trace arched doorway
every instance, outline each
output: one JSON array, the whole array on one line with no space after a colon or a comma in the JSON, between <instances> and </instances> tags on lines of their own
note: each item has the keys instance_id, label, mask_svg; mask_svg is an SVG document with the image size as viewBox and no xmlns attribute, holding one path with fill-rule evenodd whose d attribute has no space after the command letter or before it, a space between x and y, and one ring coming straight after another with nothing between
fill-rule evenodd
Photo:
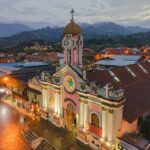
<instances>
[{"instance_id":1,"label":"arched doorway","mask_svg":"<svg viewBox=\"0 0 150 150\"><path fill-rule=\"evenodd\" d=\"M91 116L91 125L92 125L99 128L99 120L98 116L94 113L92 113Z\"/></svg>"},{"instance_id":2,"label":"arched doorway","mask_svg":"<svg viewBox=\"0 0 150 150\"><path fill-rule=\"evenodd\" d=\"M69 103L66 108L66 117L65 115L66 121L66 128L70 131L74 131L76 127L76 118L75 109L73 104Z\"/></svg>"}]
</instances>

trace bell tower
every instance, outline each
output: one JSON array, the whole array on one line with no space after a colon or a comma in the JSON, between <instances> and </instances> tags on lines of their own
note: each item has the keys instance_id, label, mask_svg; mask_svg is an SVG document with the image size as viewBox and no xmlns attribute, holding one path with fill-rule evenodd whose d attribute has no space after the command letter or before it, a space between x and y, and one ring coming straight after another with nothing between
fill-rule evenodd
<instances>
[{"instance_id":1,"label":"bell tower","mask_svg":"<svg viewBox=\"0 0 150 150\"><path fill-rule=\"evenodd\" d=\"M83 36L82 31L79 25L75 23L74 19L74 15L75 11L72 9L70 13L71 13L71 19L70 23L66 25L64 29L63 36L62 45L64 49L64 64L73 65L82 65L82 56L83 40Z\"/></svg>"}]
</instances>

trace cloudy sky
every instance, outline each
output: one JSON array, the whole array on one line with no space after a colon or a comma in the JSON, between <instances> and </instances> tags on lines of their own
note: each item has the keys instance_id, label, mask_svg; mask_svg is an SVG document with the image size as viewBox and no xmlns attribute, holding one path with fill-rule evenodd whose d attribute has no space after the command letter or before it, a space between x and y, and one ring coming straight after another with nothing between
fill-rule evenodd
<instances>
[{"instance_id":1,"label":"cloudy sky","mask_svg":"<svg viewBox=\"0 0 150 150\"><path fill-rule=\"evenodd\" d=\"M150 29L150 0L0 0L0 22L9 23L15 22L28 24L33 26L37 25L41 26L46 25L54 25L61 26L65 24L70 20L70 16L69 12L72 7L76 11L75 16L76 23L77 22L85 22L87 23L104 22L110 21L125 25L135 25L145 27L149 27Z\"/></svg>"}]
</instances>

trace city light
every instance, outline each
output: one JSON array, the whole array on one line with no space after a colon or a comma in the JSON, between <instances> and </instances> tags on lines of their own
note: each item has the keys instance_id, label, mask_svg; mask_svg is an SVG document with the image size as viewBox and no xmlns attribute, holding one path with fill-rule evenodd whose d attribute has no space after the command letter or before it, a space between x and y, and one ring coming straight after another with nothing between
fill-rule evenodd
<instances>
[{"instance_id":1,"label":"city light","mask_svg":"<svg viewBox=\"0 0 150 150\"><path fill-rule=\"evenodd\" d=\"M6 115L7 117L7 110L4 106L1 110L1 115L5 117Z\"/></svg>"},{"instance_id":2,"label":"city light","mask_svg":"<svg viewBox=\"0 0 150 150\"><path fill-rule=\"evenodd\" d=\"M5 89L4 88L0 88L0 92L4 93L5 91Z\"/></svg>"},{"instance_id":3,"label":"city light","mask_svg":"<svg viewBox=\"0 0 150 150\"><path fill-rule=\"evenodd\" d=\"M4 77L4 81L8 81L8 77Z\"/></svg>"},{"instance_id":4,"label":"city light","mask_svg":"<svg viewBox=\"0 0 150 150\"><path fill-rule=\"evenodd\" d=\"M21 122L19 123L24 123L25 121L24 117L22 115L19 120Z\"/></svg>"}]
</instances>

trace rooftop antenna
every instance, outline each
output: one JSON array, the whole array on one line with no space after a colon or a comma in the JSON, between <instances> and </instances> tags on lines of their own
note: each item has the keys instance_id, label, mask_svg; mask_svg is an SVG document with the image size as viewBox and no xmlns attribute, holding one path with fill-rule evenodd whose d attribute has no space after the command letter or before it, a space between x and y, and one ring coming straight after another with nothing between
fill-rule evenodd
<instances>
[{"instance_id":1,"label":"rooftop antenna","mask_svg":"<svg viewBox=\"0 0 150 150\"><path fill-rule=\"evenodd\" d=\"M74 14L75 12L73 8L72 8L70 12L72 17L71 20L72 22L74 19Z\"/></svg>"}]
</instances>

